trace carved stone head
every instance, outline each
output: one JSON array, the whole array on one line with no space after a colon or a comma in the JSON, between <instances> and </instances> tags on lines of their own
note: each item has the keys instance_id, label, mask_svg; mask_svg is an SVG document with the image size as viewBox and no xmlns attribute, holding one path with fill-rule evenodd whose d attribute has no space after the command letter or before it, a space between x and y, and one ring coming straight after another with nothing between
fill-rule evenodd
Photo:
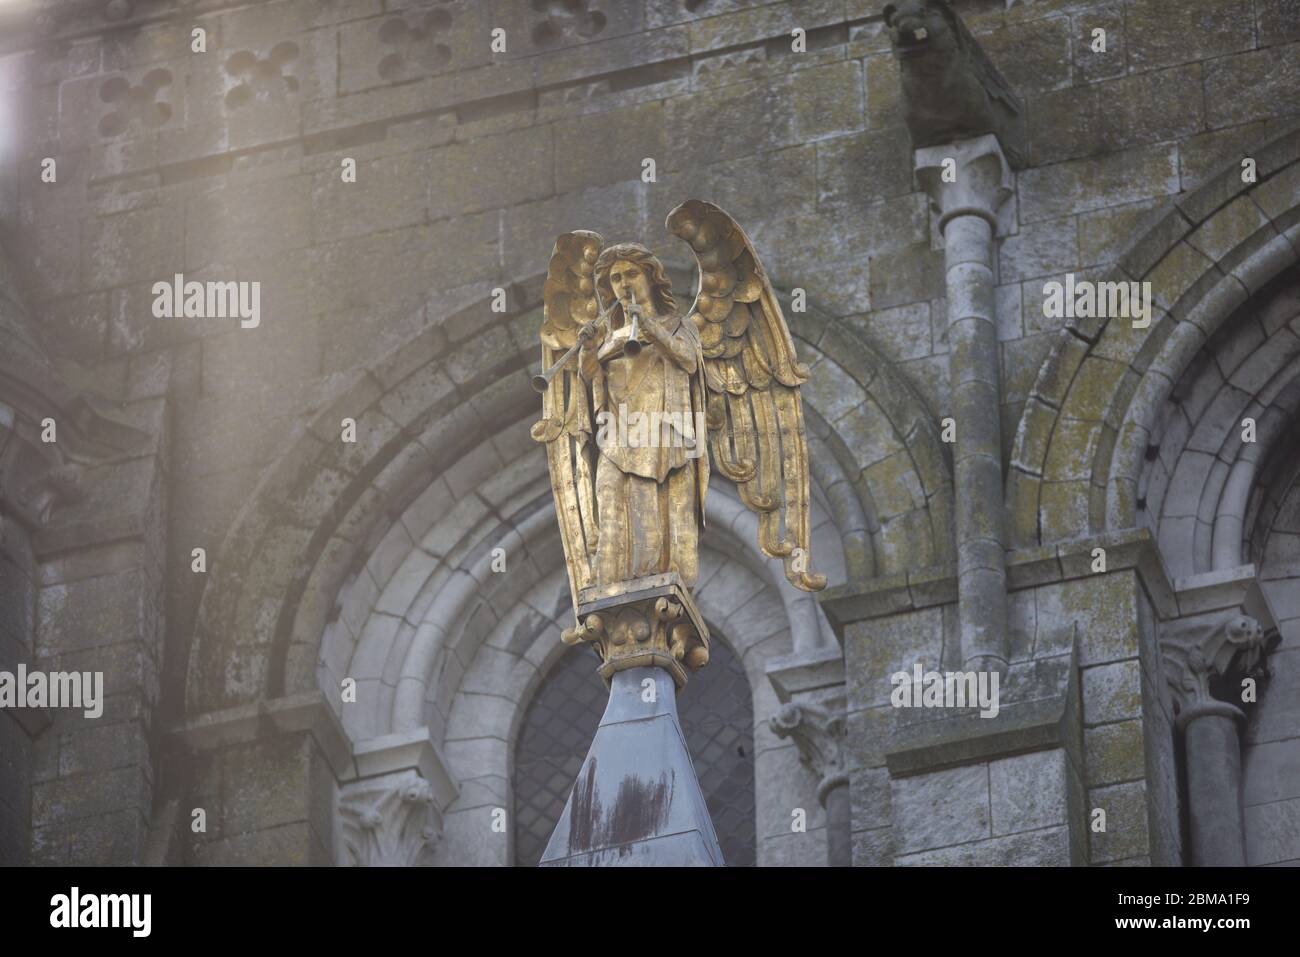
<instances>
[{"instance_id":1,"label":"carved stone head","mask_svg":"<svg viewBox=\"0 0 1300 957\"><path fill-rule=\"evenodd\" d=\"M900 3L886 5L883 12L885 22L889 29L894 52L900 57L916 56L928 52L951 49L959 44L955 15L945 0L904 0Z\"/></svg>"},{"instance_id":2,"label":"carved stone head","mask_svg":"<svg viewBox=\"0 0 1300 957\"><path fill-rule=\"evenodd\" d=\"M1231 618L1225 623L1226 643L1236 653L1242 653L1241 665L1247 670L1254 668L1262 654L1265 641L1264 629L1257 620L1242 613Z\"/></svg>"},{"instance_id":3,"label":"carved stone head","mask_svg":"<svg viewBox=\"0 0 1300 957\"><path fill-rule=\"evenodd\" d=\"M1238 610L1194 616L1166 625L1160 642L1168 684L1173 693L1175 710L1180 715L1191 707L1216 701L1211 692L1211 682L1225 677L1251 674L1259 664L1267 644L1265 629L1258 620Z\"/></svg>"}]
</instances>

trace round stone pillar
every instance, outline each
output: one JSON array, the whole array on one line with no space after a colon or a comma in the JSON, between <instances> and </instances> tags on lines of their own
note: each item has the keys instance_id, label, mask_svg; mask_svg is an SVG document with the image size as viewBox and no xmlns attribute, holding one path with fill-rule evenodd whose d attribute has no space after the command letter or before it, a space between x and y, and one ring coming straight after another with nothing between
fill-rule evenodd
<instances>
[{"instance_id":1,"label":"round stone pillar","mask_svg":"<svg viewBox=\"0 0 1300 957\"><path fill-rule=\"evenodd\" d=\"M959 616L963 668L1004 673L1008 665L1004 510L1000 426L1001 400L992 257L999 210L1012 193L1010 168L994 135L985 136L916 151L917 176L938 215L944 241L953 437Z\"/></svg>"},{"instance_id":2,"label":"round stone pillar","mask_svg":"<svg viewBox=\"0 0 1300 957\"><path fill-rule=\"evenodd\" d=\"M1241 791L1242 777L1238 723L1245 720L1244 712L1225 702L1213 701L1193 705L1179 715L1177 723L1183 734L1185 748L1191 863L1196 866L1244 866L1246 862L1244 838L1244 816Z\"/></svg>"},{"instance_id":3,"label":"round stone pillar","mask_svg":"<svg viewBox=\"0 0 1300 957\"><path fill-rule=\"evenodd\" d=\"M1239 723L1247 717L1239 707L1211 695L1211 681L1217 677L1225 690L1237 684L1235 679L1256 670L1267 648L1266 630L1259 620L1246 612L1247 606L1266 617L1269 635L1276 632L1272 612L1248 598L1240 605L1192 615L1165 625L1159 642L1167 683L1176 711L1175 725L1183 740L1187 786L1185 802L1191 842L1186 854L1195 866L1244 866L1246 862ZM1205 594L1186 587L1179 593L1179 604L1191 607ZM1226 583L1222 575L1217 575L1209 587L1222 591ZM1253 566L1245 566L1251 574L1238 583L1253 583Z\"/></svg>"}]
</instances>

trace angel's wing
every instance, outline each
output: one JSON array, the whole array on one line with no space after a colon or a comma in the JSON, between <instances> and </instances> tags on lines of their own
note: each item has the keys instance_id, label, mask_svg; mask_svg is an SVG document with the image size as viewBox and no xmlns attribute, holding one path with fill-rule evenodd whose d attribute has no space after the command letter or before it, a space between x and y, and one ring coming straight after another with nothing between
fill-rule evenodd
<instances>
[{"instance_id":1,"label":"angel's wing","mask_svg":"<svg viewBox=\"0 0 1300 957\"><path fill-rule=\"evenodd\" d=\"M699 290L691 312L702 339L707 388L707 423L714 466L738 485L743 503L759 515L759 546L767 556L783 558L787 580L803 590L816 591L826 586L826 576L811 573L810 479L807 448L799 387L807 380L808 369L797 361L793 342L778 301L748 237L729 215L714 204L691 200L675 208L666 220L669 229L692 246L700 269Z\"/></svg>"},{"instance_id":2,"label":"angel's wing","mask_svg":"<svg viewBox=\"0 0 1300 957\"><path fill-rule=\"evenodd\" d=\"M595 443L592 439L592 417L587 389L578 375L576 362L571 362L553 380L543 396L543 418L530 430L534 439L545 444L575 611L579 590L594 583L591 562L596 550L597 530L594 496ZM579 328L599 314L593 268L603 244L602 236L590 231L574 231L560 236L555 243L543 289L544 319L541 329L543 369L550 369L576 342Z\"/></svg>"}]
</instances>

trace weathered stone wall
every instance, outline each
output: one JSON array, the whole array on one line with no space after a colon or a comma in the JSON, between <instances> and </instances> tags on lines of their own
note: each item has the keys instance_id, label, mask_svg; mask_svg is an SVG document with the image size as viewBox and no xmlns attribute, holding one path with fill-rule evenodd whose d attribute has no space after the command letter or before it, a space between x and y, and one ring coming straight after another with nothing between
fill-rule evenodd
<instances>
[{"instance_id":1,"label":"weathered stone wall","mask_svg":"<svg viewBox=\"0 0 1300 957\"><path fill-rule=\"evenodd\" d=\"M49 360L8 258L0 256L4 281L0 320L0 510L3 595L3 670L12 675L19 663L27 668L28 682L16 690L26 698L33 672L47 690L44 702L24 701L5 713L0 758L6 770L3 788L4 858L42 863L130 864L142 858L156 784L154 716L163 633L163 524L168 450L164 400L148 391ZM80 701L53 701L55 684L81 694ZM74 673L71 685L53 676Z\"/></svg>"},{"instance_id":2,"label":"weathered stone wall","mask_svg":"<svg viewBox=\"0 0 1300 957\"><path fill-rule=\"evenodd\" d=\"M804 288L821 318L789 317L813 364L811 430L841 471L823 483L855 584L893 594L877 576L900 573L906 604L890 599L845 631L856 862L935 862L965 842L1023 861L1177 862L1173 736L1151 647L1158 615L1134 570L1014 585L1010 606L1018 662L1062 656L1078 641L1080 750L1066 740L1037 752L892 778L882 749L891 672L957 662L949 465L935 423L951 412L940 234L915 179L900 107L898 70L876 0L587 2L588 18L545 14L524 3L275 0L247 5L208 0L178 16L169 8L114 24L90 8L40 34L16 32L0 58L0 91L15 122L15 148L0 158L0 220L51 357L78 362L159 444L148 475L116 486L118 500L150 489L157 523L133 544L114 544L38 577L49 653L106 665L118 676L112 714L90 731L49 730L31 808L42 860L137 858L154 798L152 703L168 728L184 721L198 607L214 578L190 571L191 548L203 547L214 564L241 512L288 461L301 511L276 513L289 532L234 560L236 578L252 558L297 572L349 474L320 471L300 449L334 441L334 424L375 404L374 448L407 429L423 484L383 497L386 459L362 458L371 512L320 547L349 586L306 592L314 634L294 637L278 693L334 686L355 662L349 647L321 636L390 628L357 675L382 695L421 623L382 597L379 586L421 554L398 520L417 497L439 509L438 482L475 492L501 471L502 500L481 500L464 552L484 546L482 523L505 528L538 491L515 455L528 422L515 395L489 391L534 359L536 284L558 232L591 227L609 238L643 238L679 266L689 260L662 228L668 210L691 195L720 203L750 232L776 285ZM1030 145L995 260L1004 461L1014 471L1012 443L1040 426L1028 397L1063 325L1042 315L1043 283L1071 273L1097 279L1160 213L1266 138L1300 102L1300 18L1287 0L1135 0L1131 2L958 0L957 9L1026 104ZM294 730L292 743L224 741L198 753L186 793L219 823L190 853L194 861L334 859L321 739ZM1055 425L1062 456L1042 475L1041 506L1011 517L1018 544L1045 544L1091 531L1069 496L1091 467L1092 440L1069 420ZM261 325L243 330L236 319L154 319L151 284L173 277L261 282ZM436 742L490 738L500 757L482 776L503 778L507 732L457 719L455 689L474 662L451 657L417 716ZM786 769L761 802L772 862L811 862L822 846L775 840L791 797L811 780L767 730L756 692L756 733ZM204 700L226 704L226 688L264 685L261 653L240 633L241 651L202 673ZM1070 794L1126 823L1103 840L1071 831ZM1126 370L1122 362L1091 362L1083 381L1099 408ZM56 829L70 819L98 820L111 839L89 848ZM469 399L465 420L429 430L414 414ZM272 632L261 594L253 581L239 612ZM1031 807L1016 796L1047 777L1056 800ZM508 290L509 316L480 308L495 286ZM0 795L0 820L24 821L21 798ZM1270 790L1251 820L1291 807ZM476 648L498 623L479 621L464 640ZM938 790L971 798L941 810L930 803ZM791 52L791 28L807 30L808 52ZM41 158L57 159L57 182L41 182ZM841 520L838 499L853 499L858 525ZM507 51L492 53L490 29L506 29ZM491 788L474 798L486 809L507 798ZM206 30L207 52L191 51L193 27ZM1091 51L1094 29L1106 30L1106 53Z\"/></svg>"},{"instance_id":3,"label":"weathered stone wall","mask_svg":"<svg viewBox=\"0 0 1300 957\"><path fill-rule=\"evenodd\" d=\"M1157 648L1152 588L1168 593L1169 583L1155 566L1150 539L1139 537L1085 540L1046 553L1019 552L1010 564L1011 667L1001 686L1002 713L994 720L974 718L956 725L942 710L914 717L892 705L893 676L920 663L924 671L960 671L954 621L957 609L943 593L956 587L951 575L923 590L918 580L837 600L833 615L861 616L845 629L850 692L849 745L854 760L853 795L854 864L1041 864L1180 864L1178 787L1172 719L1162 691L1164 678ZM1105 546L1109 564L1106 574L1092 572L1092 548ZM1105 831L1088 828L1096 808L1106 812Z\"/></svg>"},{"instance_id":4,"label":"weathered stone wall","mask_svg":"<svg viewBox=\"0 0 1300 957\"><path fill-rule=\"evenodd\" d=\"M1300 488L1295 484L1296 468L1293 456L1288 466L1280 470L1271 508L1265 508L1267 533L1261 557L1261 582L1278 617L1281 642L1269 657L1270 678L1261 691L1258 709L1245 733L1243 777L1248 862L1252 864L1295 863L1300 857L1300 844L1294 822L1300 800L1300 724L1297 714L1297 690L1300 686L1300 504Z\"/></svg>"},{"instance_id":5,"label":"weathered stone wall","mask_svg":"<svg viewBox=\"0 0 1300 957\"><path fill-rule=\"evenodd\" d=\"M1247 852L1249 864L1293 864L1300 859L1300 844L1296 841L1295 813L1300 804L1300 737L1297 733L1295 698L1300 682L1296 672L1300 649L1300 624L1295 613L1300 587L1300 568L1295 561L1266 569L1263 581L1280 613L1291 616L1280 622L1283 640L1269 658L1270 680L1261 696L1259 710L1247 730L1243 749Z\"/></svg>"},{"instance_id":6,"label":"weathered stone wall","mask_svg":"<svg viewBox=\"0 0 1300 957\"><path fill-rule=\"evenodd\" d=\"M35 716L23 715L6 708L0 716L0 861L26 864L30 858L30 807L32 779L32 737L40 728ZM0 519L0 670L14 672L19 662L30 664L33 658L32 640L36 589L36 566L28 536L15 521Z\"/></svg>"},{"instance_id":7,"label":"weathered stone wall","mask_svg":"<svg viewBox=\"0 0 1300 957\"><path fill-rule=\"evenodd\" d=\"M186 793L186 808L202 808L208 816L205 831L194 835L188 813L181 822L189 852L175 863L211 866L250 865L297 865L328 866L335 862L334 835L335 777L312 735L299 731L205 753L196 761L192 789Z\"/></svg>"}]
</instances>

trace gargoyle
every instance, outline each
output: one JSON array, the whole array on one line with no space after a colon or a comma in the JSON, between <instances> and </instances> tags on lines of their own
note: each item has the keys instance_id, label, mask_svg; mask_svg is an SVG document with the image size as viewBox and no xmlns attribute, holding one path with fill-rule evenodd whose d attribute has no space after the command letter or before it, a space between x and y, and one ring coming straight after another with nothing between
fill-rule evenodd
<instances>
[{"instance_id":1,"label":"gargoyle","mask_svg":"<svg viewBox=\"0 0 1300 957\"><path fill-rule=\"evenodd\" d=\"M900 68L904 114L914 149L945 144L986 134L995 134L1012 168L1023 167L1025 159L1025 117L1023 105L946 0L907 0L885 6L883 13Z\"/></svg>"}]
</instances>

